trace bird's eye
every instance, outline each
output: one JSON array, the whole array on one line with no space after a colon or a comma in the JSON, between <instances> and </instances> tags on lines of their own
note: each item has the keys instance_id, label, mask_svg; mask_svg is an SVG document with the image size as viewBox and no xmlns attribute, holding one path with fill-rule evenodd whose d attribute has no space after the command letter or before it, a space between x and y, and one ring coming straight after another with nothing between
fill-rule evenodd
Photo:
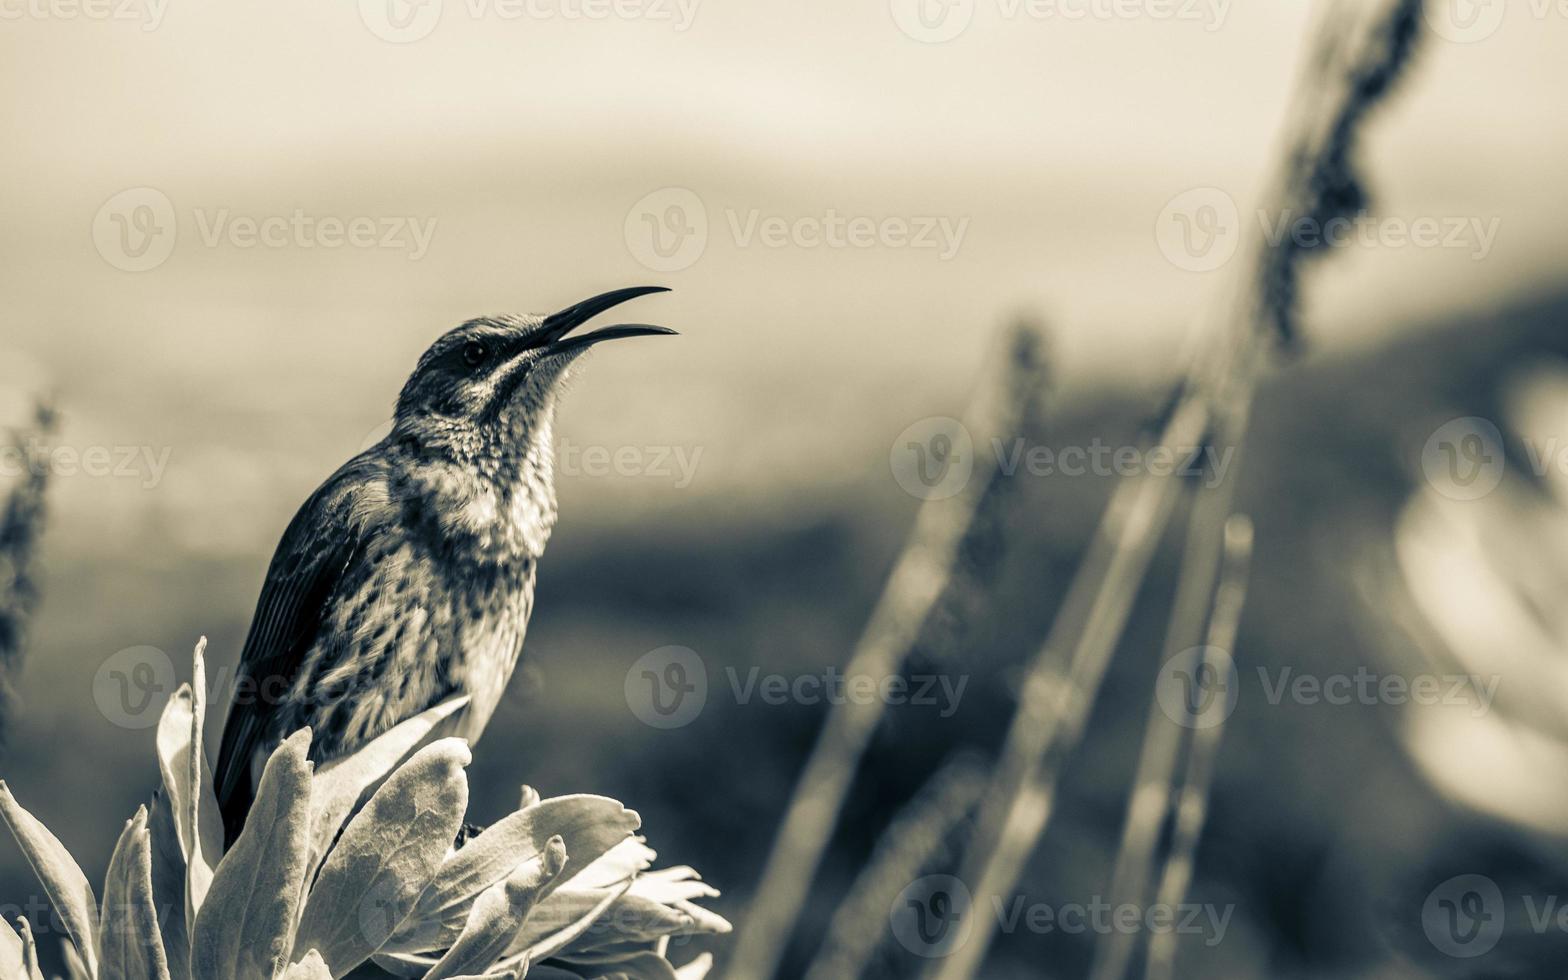
<instances>
[{"instance_id":1,"label":"bird's eye","mask_svg":"<svg viewBox=\"0 0 1568 980\"><path fill-rule=\"evenodd\" d=\"M470 341L463 346L462 356L466 364L471 367L476 367L483 363L488 357L488 351L485 345L476 341Z\"/></svg>"}]
</instances>

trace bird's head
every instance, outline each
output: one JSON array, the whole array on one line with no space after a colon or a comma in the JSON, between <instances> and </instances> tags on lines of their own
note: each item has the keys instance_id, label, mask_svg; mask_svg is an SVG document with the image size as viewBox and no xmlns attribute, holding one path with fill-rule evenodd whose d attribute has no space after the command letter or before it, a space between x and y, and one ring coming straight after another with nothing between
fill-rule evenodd
<instances>
[{"instance_id":1,"label":"bird's head","mask_svg":"<svg viewBox=\"0 0 1568 980\"><path fill-rule=\"evenodd\" d=\"M424 353L399 396L391 439L414 445L421 455L487 468L547 450L556 398L569 366L592 346L611 339L675 333L667 328L642 324L618 324L576 335L572 332L596 315L636 297L666 290L662 287L633 287L601 294L548 316L513 314L473 319L445 333Z\"/></svg>"}]
</instances>

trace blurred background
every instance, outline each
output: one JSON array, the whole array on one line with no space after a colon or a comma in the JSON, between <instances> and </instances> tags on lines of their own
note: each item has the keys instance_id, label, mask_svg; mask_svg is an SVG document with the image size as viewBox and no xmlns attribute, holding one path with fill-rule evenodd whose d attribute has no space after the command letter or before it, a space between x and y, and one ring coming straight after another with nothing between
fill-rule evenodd
<instances>
[{"instance_id":1,"label":"blurred background","mask_svg":"<svg viewBox=\"0 0 1568 980\"><path fill-rule=\"evenodd\" d=\"M117 828L154 783L151 727L203 634L219 681L236 659L273 545L299 502L341 462L378 438L414 358L438 332L482 312L555 310L599 291L646 282L674 287L634 315L681 330L674 342L616 345L584 364L558 425L561 519L544 562L525 663L475 757L476 811L503 813L524 781L546 793L602 792L638 809L662 863L694 864L725 893L715 907L742 925L776 824L827 705L798 697L770 704L739 689L753 670L794 680L845 662L921 502L890 466L909 427L961 412L1011 322L1037 319L1049 336L1050 406L1025 435L1042 447L1126 446L1159 403L1242 228L1275 156L1308 21L1307 3L853 3L708 0L449 0L190 5L174 0L18 0L0 6L6 193L0 232L0 420L24 427L35 393L53 393L59 427L34 448L54 465L35 574L42 598L12 678L0 775L99 878ZM1251 591L1236 645L1238 704L1225 732L1191 900L1232 912L1221 941L1184 940L1178 975L1249 977L1530 976L1568 951L1568 629L1559 604L1568 586L1568 370L1565 158L1568 12L1529 0L1428 4L1429 38L1362 143L1378 224L1314 266L1303 300L1304 353L1267 375L1252 437L1230 473L1258 530ZM977 563L985 573L945 599L914 654L966 683L954 711L908 704L884 719L789 956L798 973L885 824L955 749L995 750L1017 690L1114 479L1023 469ZM1029 904L1089 903L1104 892L1141 739L1177 550L1159 553L1048 832L1018 886ZM708 673L706 704L676 728L644 724L627 678L641 656L672 645L692 649ZM1019 927L998 939L986 976L1084 976L1097 936ZM1500 935L1484 950L1433 939L1432 901L1461 874L1495 884ZM1446 703L1278 694L1283 677L1439 681ZM18 851L0 846L0 904L22 912L37 889ZM889 939L870 970L902 977L918 963ZM1483 488L1443 476L1445 461L1483 466ZM17 485L28 468L10 455L2 478Z\"/></svg>"}]
</instances>

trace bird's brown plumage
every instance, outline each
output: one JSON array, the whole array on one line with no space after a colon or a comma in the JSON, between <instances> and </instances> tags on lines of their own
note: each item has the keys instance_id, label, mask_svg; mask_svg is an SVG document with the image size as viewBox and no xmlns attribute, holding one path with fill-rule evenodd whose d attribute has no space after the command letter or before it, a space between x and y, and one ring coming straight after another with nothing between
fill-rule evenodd
<instances>
[{"instance_id":1,"label":"bird's brown plumage","mask_svg":"<svg viewBox=\"0 0 1568 980\"><path fill-rule=\"evenodd\" d=\"M597 339L670 331L633 324L566 339L566 333L611 305L656 289L639 288L606 294L550 317L500 317L471 321L447 333L426 352L404 389L391 435L344 465L307 499L285 532L269 568L243 652L214 777L230 843L239 835L262 760L284 737L306 726L313 730L311 756L320 764L352 751L400 721L457 694L471 695L461 732L476 739L497 704L517 661L530 615L537 564L556 518L551 441L555 396L567 364Z\"/></svg>"}]
</instances>

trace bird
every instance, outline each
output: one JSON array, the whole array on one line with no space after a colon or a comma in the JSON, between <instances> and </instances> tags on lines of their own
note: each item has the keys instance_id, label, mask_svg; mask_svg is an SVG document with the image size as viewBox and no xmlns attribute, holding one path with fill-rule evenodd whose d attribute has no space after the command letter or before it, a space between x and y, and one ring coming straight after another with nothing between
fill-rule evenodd
<instances>
[{"instance_id":1,"label":"bird","mask_svg":"<svg viewBox=\"0 0 1568 980\"><path fill-rule=\"evenodd\" d=\"M355 751L401 721L461 694L470 697L455 733L475 742L494 711L519 659L532 609L537 567L557 518L552 433L558 401L570 366L591 347L615 339L676 333L668 328L640 323L618 324L575 335L573 331L612 307L666 288L643 285L602 293L548 316L512 314L474 318L442 334L423 354L398 396L391 429L383 439L346 462L307 498L285 530L269 566L242 651L220 745L214 783L228 847L243 829L265 761L284 738L308 726L312 730L310 758L318 767Z\"/></svg>"}]
</instances>

